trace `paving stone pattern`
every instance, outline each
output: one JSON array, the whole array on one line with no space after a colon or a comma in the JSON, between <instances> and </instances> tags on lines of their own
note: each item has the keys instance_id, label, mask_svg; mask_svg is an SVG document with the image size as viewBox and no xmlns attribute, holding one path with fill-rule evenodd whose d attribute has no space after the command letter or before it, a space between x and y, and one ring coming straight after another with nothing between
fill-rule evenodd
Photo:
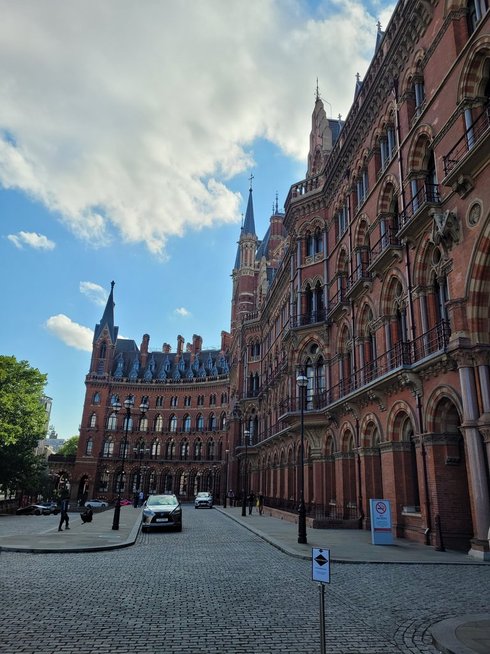
<instances>
[{"instance_id":1,"label":"paving stone pattern","mask_svg":"<svg viewBox=\"0 0 490 654\"><path fill-rule=\"evenodd\" d=\"M311 563L286 555L216 511L197 511L185 506L183 533L142 533L134 547L106 552L67 554L30 554L2 552L0 556L0 651L4 654L185 654L319 653L319 586L311 580ZM331 564L331 584L326 587L326 654L436 654L428 630L433 622L467 613L488 611L488 590L490 586L490 567L471 566ZM56 519L47 516L46 529ZM20 521L15 528L23 531Z\"/></svg>"}]
</instances>

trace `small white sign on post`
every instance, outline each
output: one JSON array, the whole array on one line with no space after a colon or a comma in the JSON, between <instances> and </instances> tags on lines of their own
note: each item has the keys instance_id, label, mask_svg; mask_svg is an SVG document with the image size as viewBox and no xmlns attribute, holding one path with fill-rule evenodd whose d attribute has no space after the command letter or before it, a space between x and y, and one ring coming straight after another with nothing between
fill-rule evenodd
<instances>
[{"instance_id":1,"label":"small white sign on post","mask_svg":"<svg viewBox=\"0 0 490 654\"><path fill-rule=\"evenodd\" d=\"M372 544L377 545L392 545L393 543L390 501L382 499L370 499L371 530Z\"/></svg>"},{"instance_id":2,"label":"small white sign on post","mask_svg":"<svg viewBox=\"0 0 490 654\"><path fill-rule=\"evenodd\" d=\"M324 583L330 583L330 549L312 548L312 577L313 581Z\"/></svg>"}]
</instances>

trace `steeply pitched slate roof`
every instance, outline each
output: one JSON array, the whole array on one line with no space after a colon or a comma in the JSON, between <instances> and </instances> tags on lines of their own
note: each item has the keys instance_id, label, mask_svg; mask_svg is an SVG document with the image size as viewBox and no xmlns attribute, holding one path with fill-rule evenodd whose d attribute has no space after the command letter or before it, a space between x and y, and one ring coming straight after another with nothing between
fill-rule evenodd
<instances>
[{"instance_id":1,"label":"steeply pitched slate roof","mask_svg":"<svg viewBox=\"0 0 490 654\"><path fill-rule=\"evenodd\" d=\"M117 341L112 374L115 379L125 379L166 382L173 382L199 380L203 380L229 374L229 362L222 352L214 350L204 350L195 355L190 352L185 352L181 354L162 352L149 352L144 368L141 364L141 359L139 350L133 340L125 339L118 339Z\"/></svg>"}]
</instances>

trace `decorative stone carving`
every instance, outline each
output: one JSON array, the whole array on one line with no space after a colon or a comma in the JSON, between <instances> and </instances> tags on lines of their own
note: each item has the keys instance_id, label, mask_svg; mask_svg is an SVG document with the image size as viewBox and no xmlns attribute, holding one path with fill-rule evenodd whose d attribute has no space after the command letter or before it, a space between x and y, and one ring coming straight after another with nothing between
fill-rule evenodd
<instances>
[{"instance_id":1,"label":"decorative stone carving","mask_svg":"<svg viewBox=\"0 0 490 654\"><path fill-rule=\"evenodd\" d=\"M460 227L459 222L455 214L448 210L442 213L434 209L429 212L433 219L433 225L431 239L435 245L442 245L446 250L450 250L454 244L458 243L460 239Z\"/></svg>"}]
</instances>

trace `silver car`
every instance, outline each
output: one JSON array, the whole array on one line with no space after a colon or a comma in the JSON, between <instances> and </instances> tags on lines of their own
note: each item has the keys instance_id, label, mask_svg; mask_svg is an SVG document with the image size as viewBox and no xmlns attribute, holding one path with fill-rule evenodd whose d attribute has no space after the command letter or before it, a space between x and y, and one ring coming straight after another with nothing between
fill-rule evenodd
<instances>
[{"instance_id":1,"label":"silver car","mask_svg":"<svg viewBox=\"0 0 490 654\"><path fill-rule=\"evenodd\" d=\"M195 498L195 509L202 508L202 507L211 508L213 507L213 498L210 492L199 492Z\"/></svg>"},{"instance_id":2,"label":"silver car","mask_svg":"<svg viewBox=\"0 0 490 654\"><path fill-rule=\"evenodd\" d=\"M182 508L180 502L174 494L167 494L163 495L151 495L143 505L142 524L142 530L145 531L150 529L167 528L172 528L178 531L182 531Z\"/></svg>"}]
</instances>

